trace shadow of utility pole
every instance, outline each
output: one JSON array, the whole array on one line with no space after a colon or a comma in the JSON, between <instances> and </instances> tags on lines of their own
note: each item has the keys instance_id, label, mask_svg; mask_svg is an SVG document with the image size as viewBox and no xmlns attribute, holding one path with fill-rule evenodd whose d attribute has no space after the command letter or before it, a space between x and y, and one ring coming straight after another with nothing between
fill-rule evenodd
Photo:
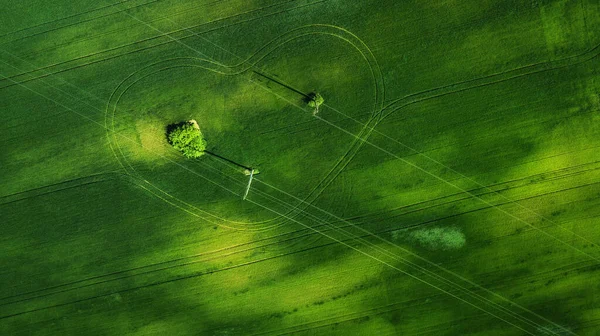
<instances>
[{"instance_id":1,"label":"shadow of utility pole","mask_svg":"<svg viewBox=\"0 0 600 336\"><path fill-rule=\"evenodd\" d=\"M252 171L253 169L251 168L224 157L213 152L206 150L205 149L204 153L212 156L213 157L217 158L234 166L248 170L248 171Z\"/></svg>"}]
</instances>

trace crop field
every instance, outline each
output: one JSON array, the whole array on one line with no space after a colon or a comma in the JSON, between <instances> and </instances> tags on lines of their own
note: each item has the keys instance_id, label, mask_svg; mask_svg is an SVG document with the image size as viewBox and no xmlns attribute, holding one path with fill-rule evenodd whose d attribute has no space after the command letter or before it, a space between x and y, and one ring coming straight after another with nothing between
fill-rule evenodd
<instances>
[{"instance_id":1,"label":"crop field","mask_svg":"<svg viewBox=\"0 0 600 336\"><path fill-rule=\"evenodd\" d=\"M600 335L600 2L596 0L220 0L25 0L0 2L0 177L0 335L562 335ZM195 119L206 141L208 154L188 159L167 142L167 125ZM317 111L307 105L307 97L318 92L325 100Z\"/></svg>"}]
</instances>

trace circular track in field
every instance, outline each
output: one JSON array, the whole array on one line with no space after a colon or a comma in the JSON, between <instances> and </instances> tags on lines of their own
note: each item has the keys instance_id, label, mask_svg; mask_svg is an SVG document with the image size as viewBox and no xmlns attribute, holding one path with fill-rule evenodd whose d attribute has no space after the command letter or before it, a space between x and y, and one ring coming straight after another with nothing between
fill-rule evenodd
<instances>
[{"instance_id":1,"label":"circular track in field","mask_svg":"<svg viewBox=\"0 0 600 336\"><path fill-rule=\"evenodd\" d=\"M108 138L114 155L126 172L142 181L140 186L150 193L175 207L215 225L244 230L262 230L271 229L308 212L310 206L347 165L370 134L381 113L384 97L383 79L377 63L370 49L356 36L343 28L327 25L308 25L290 31L270 41L247 58L234 65L224 65L211 60L192 57L171 58L151 64L129 75L118 85L109 98L105 118ZM327 158L327 165L311 171L294 164L295 170L286 169L283 163L285 159L271 153L263 154L263 160L253 159L261 156L261 150L275 146L292 133L305 134L304 126L314 125L310 130L320 137L326 137L330 129L318 129L318 123L310 117L310 111L302 111L302 101L282 91L271 79L265 80L255 74L271 76L268 66L283 59L296 59L277 55L288 51L290 45L315 38L330 39L330 44L355 51L354 60L363 64L363 73L371 78L369 82L371 102L355 107L356 111L372 111L362 121L364 127L356 130L356 139L329 151L336 156ZM248 178L220 160L207 155L195 161L184 160L179 154L170 148L163 137L166 123L197 118L207 137L210 149L225 157L249 166L257 165L264 173L259 177L288 192L303 188L295 199L257 184L251 192L251 200L271 210L265 210L239 198ZM188 100L194 92L206 93L203 101L175 107L165 103L173 96L183 102ZM342 101L357 95L353 92L333 89L328 101ZM289 115L266 121L264 106ZM271 121L290 122L292 129L265 127ZM329 78L320 73L313 73L314 80L327 88ZM218 111L218 95L227 96L228 108ZM319 176L312 179L312 185L303 185L303 172ZM189 85L178 82L174 85L155 85L158 80L193 82ZM236 111L236 103L247 104L249 100L253 101L242 114ZM246 125L236 119L244 119L252 121ZM308 146L304 152L310 153L316 149ZM250 136L259 130L265 133L258 136ZM261 125L262 129L251 129L254 124ZM211 140L217 139L215 148L211 147ZM174 87L180 90L162 90L166 87ZM253 116L245 111L253 111L258 114ZM244 152L231 148L244 147ZM146 104L155 97L157 101ZM353 73L359 73L353 65ZM290 162L298 158L290 156ZM243 155L245 150L252 155Z\"/></svg>"}]
</instances>

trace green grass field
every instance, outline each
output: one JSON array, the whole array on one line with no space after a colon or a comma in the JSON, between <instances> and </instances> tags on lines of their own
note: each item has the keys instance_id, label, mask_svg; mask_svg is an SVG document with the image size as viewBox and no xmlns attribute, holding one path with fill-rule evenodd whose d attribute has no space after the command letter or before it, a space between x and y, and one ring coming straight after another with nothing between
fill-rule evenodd
<instances>
[{"instance_id":1,"label":"green grass field","mask_svg":"<svg viewBox=\"0 0 600 336\"><path fill-rule=\"evenodd\" d=\"M0 179L0 335L600 335L600 104L600 2L592 0L373 1L305 0L209 1L140 0L0 1ZM213 154L187 160L166 142L166 125L195 118ZM315 117L302 99L316 90L326 99ZM241 200L249 177L228 160L257 169L247 200Z\"/></svg>"}]
</instances>

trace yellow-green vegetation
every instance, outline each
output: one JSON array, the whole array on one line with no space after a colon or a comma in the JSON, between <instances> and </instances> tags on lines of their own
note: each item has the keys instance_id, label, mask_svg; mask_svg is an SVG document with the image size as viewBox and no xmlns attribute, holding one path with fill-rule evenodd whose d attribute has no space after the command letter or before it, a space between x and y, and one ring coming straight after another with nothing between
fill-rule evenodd
<instances>
[{"instance_id":1,"label":"yellow-green vegetation","mask_svg":"<svg viewBox=\"0 0 600 336\"><path fill-rule=\"evenodd\" d=\"M26 1L6 2L0 14L0 263L0 335L482 335L596 335L600 327L600 268L600 163L596 155L600 142L600 5L599 1L435 0L294 1L86 0ZM173 150L166 127L184 121L178 148ZM257 167L247 198L243 200L250 172ZM205 137L211 155L189 161L206 149ZM199 121L201 132L187 121ZM317 119L310 113L321 105Z\"/></svg>"}]
</instances>

